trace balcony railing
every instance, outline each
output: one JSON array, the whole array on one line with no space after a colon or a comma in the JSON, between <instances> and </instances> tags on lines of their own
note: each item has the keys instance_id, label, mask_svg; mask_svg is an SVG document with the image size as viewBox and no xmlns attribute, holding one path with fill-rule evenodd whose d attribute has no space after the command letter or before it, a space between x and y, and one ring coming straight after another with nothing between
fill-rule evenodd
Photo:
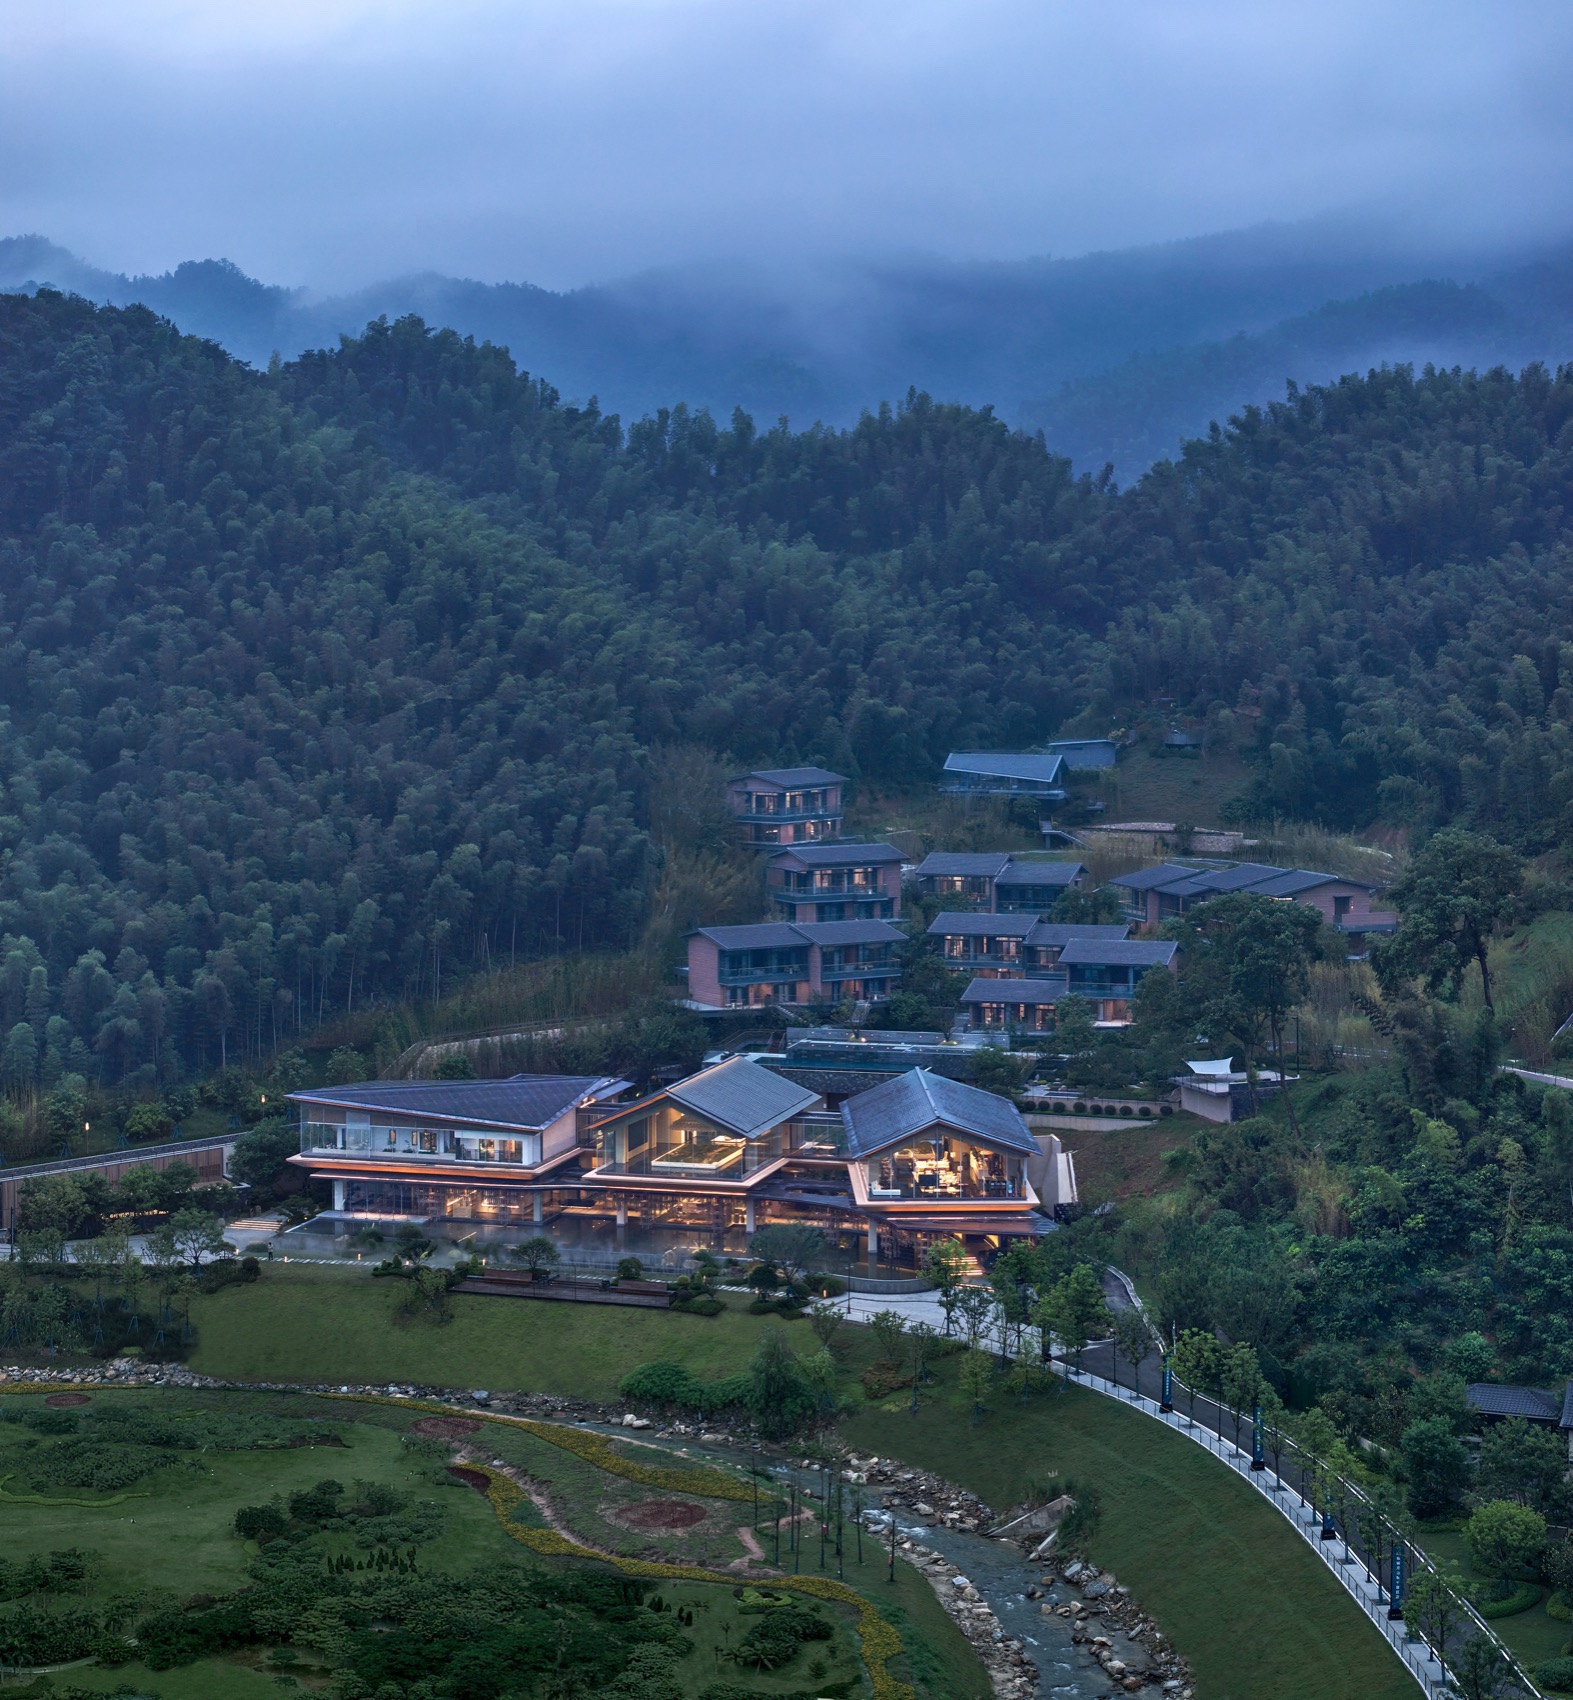
<instances>
[{"instance_id":1,"label":"balcony railing","mask_svg":"<svg viewBox=\"0 0 1573 1700\"><path fill-rule=\"evenodd\" d=\"M300 1150L303 1155L338 1155L352 1157L357 1161L413 1163L436 1166L487 1164L503 1169L531 1167L541 1162L541 1136L536 1133L485 1135L415 1127L379 1125L348 1126L307 1122L301 1126Z\"/></svg>"}]
</instances>

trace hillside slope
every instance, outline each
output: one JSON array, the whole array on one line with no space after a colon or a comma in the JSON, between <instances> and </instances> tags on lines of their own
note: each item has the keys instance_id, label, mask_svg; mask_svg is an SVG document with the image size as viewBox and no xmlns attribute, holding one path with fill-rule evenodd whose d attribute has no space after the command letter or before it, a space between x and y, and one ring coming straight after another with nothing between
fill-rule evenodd
<instances>
[{"instance_id":1,"label":"hillside slope","mask_svg":"<svg viewBox=\"0 0 1573 1700\"><path fill-rule=\"evenodd\" d=\"M1252 764L1247 813L1414 826L1463 817L1537 852L1563 842L1573 785L1573 592L1569 572L1573 377L1382 374L1311 391L1201 442L1117 495L989 415L914 398L845 432L727 429L680 409L625 430L596 411L570 408L500 352L408 320L262 375L138 309L99 309L49 293L0 298L0 846L0 1069L21 1082L69 1067L110 1077L215 1064L374 998L422 997L505 955L628 943L642 927L659 858L647 831L679 745L735 762L818 760L891 791L930 784L947 749L1107 728L1133 714L1195 713Z\"/></svg>"}]
</instances>

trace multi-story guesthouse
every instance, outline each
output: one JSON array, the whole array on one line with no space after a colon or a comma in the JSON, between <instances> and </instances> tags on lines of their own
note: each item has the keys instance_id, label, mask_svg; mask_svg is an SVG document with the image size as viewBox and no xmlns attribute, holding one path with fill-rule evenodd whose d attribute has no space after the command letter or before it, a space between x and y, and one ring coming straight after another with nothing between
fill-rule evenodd
<instances>
[{"instance_id":1,"label":"multi-story guesthouse","mask_svg":"<svg viewBox=\"0 0 1573 1700\"><path fill-rule=\"evenodd\" d=\"M1087 869L1078 862L1042 859L1031 860L1004 853L931 852L916 868L914 876L919 891L926 897L944 902L948 909L1040 915L1046 913L1066 890L1082 888Z\"/></svg>"},{"instance_id":2,"label":"multi-story guesthouse","mask_svg":"<svg viewBox=\"0 0 1573 1700\"><path fill-rule=\"evenodd\" d=\"M1040 966L1032 977L1019 970L1015 976L980 973L963 992L962 1003L973 1029L1001 1029L1040 1033L1053 1030L1057 1003L1070 995L1089 1002L1095 1024L1112 1028L1130 1024L1136 987L1143 975L1155 968L1176 972L1178 946L1169 941L1070 937L1060 945L1053 966Z\"/></svg>"},{"instance_id":3,"label":"multi-story guesthouse","mask_svg":"<svg viewBox=\"0 0 1573 1700\"><path fill-rule=\"evenodd\" d=\"M752 1232L769 1223L811 1223L821 1228L847 1261L916 1262L934 1239L957 1236L981 1256L1010 1238L1044 1233L1055 1210L1075 1202L1075 1172L1056 1135L1033 1135L1009 1101L921 1069L909 1069L857 1094L831 1113L820 1095L746 1058L732 1057L674 1084L635 1098L625 1082L539 1076L492 1082L371 1082L292 1094L301 1114L301 1152L291 1160L334 1188L327 1226L348 1233L359 1223L412 1220L486 1238L543 1227L562 1243L651 1252L704 1248L740 1253Z\"/></svg>"},{"instance_id":4,"label":"multi-story guesthouse","mask_svg":"<svg viewBox=\"0 0 1573 1700\"><path fill-rule=\"evenodd\" d=\"M1237 891L1305 904L1318 910L1326 921L1358 945L1366 934L1393 932L1398 917L1376 901L1382 887L1331 873L1289 869L1261 863L1199 862L1194 865L1167 863L1111 878L1106 884L1118 894L1131 920L1154 926L1214 897Z\"/></svg>"},{"instance_id":5,"label":"multi-story guesthouse","mask_svg":"<svg viewBox=\"0 0 1573 1700\"><path fill-rule=\"evenodd\" d=\"M873 1001L890 995L901 975L896 950L906 937L899 927L882 920L846 920L827 922L776 922L700 928L688 937L688 1001L703 1009L743 1008L752 1006Z\"/></svg>"},{"instance_id":6,"label":"multi-story guesthouse","mask_svg":"<svg viewBox=\"0 0 1573 1700\"><path fill-rule=\"evenodd\" d=\"M1056 969L1065 945L1073 939L1109 942L1126 940L1130 930L1129 924L1045 923L1032 914L941 912L926 930L929 937L936 940L947 967L985 977L1036 977Z\"/></svg>"},{"instance_id":7,"label":"multi-story guesthouse","mask_svg":"<svg viewBox=\"0 0 1573 1700\"><path fill-rule=\"evenodd\" d=\"M805 844L778 850L769 856L766 869L767 892L780 917L788 921L822 922L897 918L901 913L902 853L886 843L852 843L836 839L827 843Z\"/></svg>"},{"instance_id":8,"label":"multi-story guesthouse","mask_svg":"<svg viewBox=\"0 0 1573 1700\"><path fill-rule=\"evenodd\" d=\"M773 849L779 846L839 838L841 830L845 776L812 766L771 770L756 770L728 780L726 805L741 829L744 843L752 847Z\"/></svg>"}]
</instances>

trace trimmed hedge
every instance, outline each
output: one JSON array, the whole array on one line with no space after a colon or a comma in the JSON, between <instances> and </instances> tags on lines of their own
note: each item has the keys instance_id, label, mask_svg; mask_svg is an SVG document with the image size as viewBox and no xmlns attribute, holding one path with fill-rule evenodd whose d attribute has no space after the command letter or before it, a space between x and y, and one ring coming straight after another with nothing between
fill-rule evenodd
<instances>
[{"instance_id":1,"label":"trimmed hedge","mask_svg":"<svg viewBox=\"0 0 1573 1700\"><path fill-rule=\"evenodd\" d=\"M1477 1598L1474 1602L1475 1608L1481 1617L1490 1620L1506 1618L1528 1611L1538 1604L1542 1596L1542 1588L1532 1583L1523 1582L1516 1584L1511 1594L1501 1598Z\"/></svg>"}]
</instances>

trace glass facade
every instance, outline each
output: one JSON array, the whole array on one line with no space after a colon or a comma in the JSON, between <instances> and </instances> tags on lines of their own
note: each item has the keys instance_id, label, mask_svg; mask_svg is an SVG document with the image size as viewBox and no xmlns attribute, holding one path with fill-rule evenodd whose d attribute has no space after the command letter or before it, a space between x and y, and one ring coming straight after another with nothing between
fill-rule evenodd
<instances>
[{"instance_id":1,"label":"glass facade","mask_svg":"<svg viewBox=\"0 0 1573 1700\"><path fill-rule=\"evenodd\" d=\"M538 1132L498 1132L478 1129L365 1123L335 1124L308 1121L302 1124L300 1149L304 1154L335 1152L352 1153L359 1157L404 1160L411 1158L468 1163L492 1163L519 1168L533 1167L542 1160L542 1135Z\"/></svg>"}]
</instances>

